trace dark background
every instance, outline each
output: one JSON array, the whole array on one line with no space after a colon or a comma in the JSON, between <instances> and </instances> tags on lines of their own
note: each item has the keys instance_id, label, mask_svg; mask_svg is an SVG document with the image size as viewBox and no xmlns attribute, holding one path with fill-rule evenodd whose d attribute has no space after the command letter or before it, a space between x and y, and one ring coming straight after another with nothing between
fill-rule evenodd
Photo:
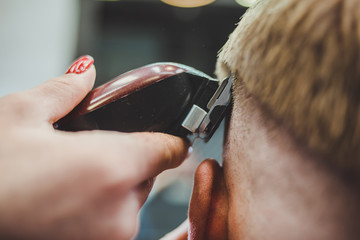
<instances>
[{"instance_id":1,"label":"dark background","mask_svg":"<svg viewBox=\"0 0 360 240\"><path fill-rule=\"evenodd\" d=\"M166 61L177 62L191 66L213 76L217 53L227 40L228 36L234 29L245 9L236 3L232 4L211 4L207 6L196 8L180 8L167 5L158 0L139 1L135 0L108 2L83 0L81 7L80 31L77 56L84 54L91 54L96 60L98 85L124 72L150 63Z\"/></svg>"}]
</instances>

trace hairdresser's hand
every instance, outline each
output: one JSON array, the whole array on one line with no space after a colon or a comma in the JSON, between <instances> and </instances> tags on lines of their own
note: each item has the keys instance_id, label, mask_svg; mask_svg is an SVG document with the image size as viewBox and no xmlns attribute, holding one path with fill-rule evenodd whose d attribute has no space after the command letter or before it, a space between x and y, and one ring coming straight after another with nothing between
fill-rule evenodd
<instances>
[{"instance_id":1,"label":"hairdresser's hand","mask_svg":"<svg viewBox=\"0 0 360 240\"><path fill-rule=\"evenodd\" d=\"M147 197L152 185L152 179L164 170L178 166L188 153L186 143L179 138L157 133L134 133L130 134L98 131L72 133L54 130L52 124L72 110L92 88L95 77L95 69L91 62L83 62L84 72L79 74L71 73L49 81L36 88L0 98L0 239L121 239L129 239L136 233L138 213Z\"/></svg>"}]
</instances>

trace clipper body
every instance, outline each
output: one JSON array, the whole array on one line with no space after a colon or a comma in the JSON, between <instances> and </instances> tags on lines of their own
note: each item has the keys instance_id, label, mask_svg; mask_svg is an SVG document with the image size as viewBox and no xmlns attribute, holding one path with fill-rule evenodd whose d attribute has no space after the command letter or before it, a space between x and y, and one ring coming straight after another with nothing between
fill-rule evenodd
<instances>
[{"instance_id":1,"label":"clipper body","mask_svg":"<svg viewBox=\"0 0 360 240\"><path fill-rule=\"evenodd\" d=\"M200 136L206 141L211 137L223 117L230 102L231 90L228 94L228 102L216 105L216 101L224 94L226 84L219 85L218 81L199 71L185 65L165 62L152 64L128 72L117 77L111 81L91 91L77 107L65 117L54 124L55 128L62 130L74 131L100 129L101 130L112 130L124 132L154 131L167 133L182 137L195 134ZM209 111L216 106L217 110L212 113Z\"/></svg>"}]
</instances>

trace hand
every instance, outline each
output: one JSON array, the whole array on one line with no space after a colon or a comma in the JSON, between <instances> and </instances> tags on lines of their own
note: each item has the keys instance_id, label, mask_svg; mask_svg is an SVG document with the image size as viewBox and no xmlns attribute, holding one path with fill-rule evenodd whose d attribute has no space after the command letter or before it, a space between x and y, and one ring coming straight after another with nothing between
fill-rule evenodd
<instances>
[{"instance_id":1,"label":"hand","mask_svg":"<svg viewBox=\"0 0 360 240\"><path fill-rule=\"evenodd\" d=\"M159 133L124 133L105 131L64 132L53 129L52 124L73 109L85 96L93 86L95 75L95 66L90 66L88 70L79 74L69 74L50 80L39 87L0 98L0 239L16 238L37 239L130 239L137 231L138 212L148 196L154 177L166 169L177 167L187 155L187 144L182 139Z\"/></svg>"}]
</instances>

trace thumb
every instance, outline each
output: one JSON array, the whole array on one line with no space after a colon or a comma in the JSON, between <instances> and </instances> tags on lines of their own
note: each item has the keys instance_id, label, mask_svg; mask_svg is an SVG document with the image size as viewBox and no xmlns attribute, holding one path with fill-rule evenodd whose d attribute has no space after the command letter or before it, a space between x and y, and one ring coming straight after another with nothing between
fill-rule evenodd
<instances>
[{"instance_id":1,"label":"thumb","mask_svg":"<svg viewBox=\"0 0 360 240\"><path fill-rule=\"evenodd\" d=\"M94 59L89 56L82 56L72 64L65 75L49 80L41 85L31 90L29 94L32 94L32 97L37 99L37 107L41 115L40 117L52 124L70 112L74 107L80 103L82 99L86 96L93 87L96 75L95 67L93 65Z\"/></svg>"}]
</instances>

